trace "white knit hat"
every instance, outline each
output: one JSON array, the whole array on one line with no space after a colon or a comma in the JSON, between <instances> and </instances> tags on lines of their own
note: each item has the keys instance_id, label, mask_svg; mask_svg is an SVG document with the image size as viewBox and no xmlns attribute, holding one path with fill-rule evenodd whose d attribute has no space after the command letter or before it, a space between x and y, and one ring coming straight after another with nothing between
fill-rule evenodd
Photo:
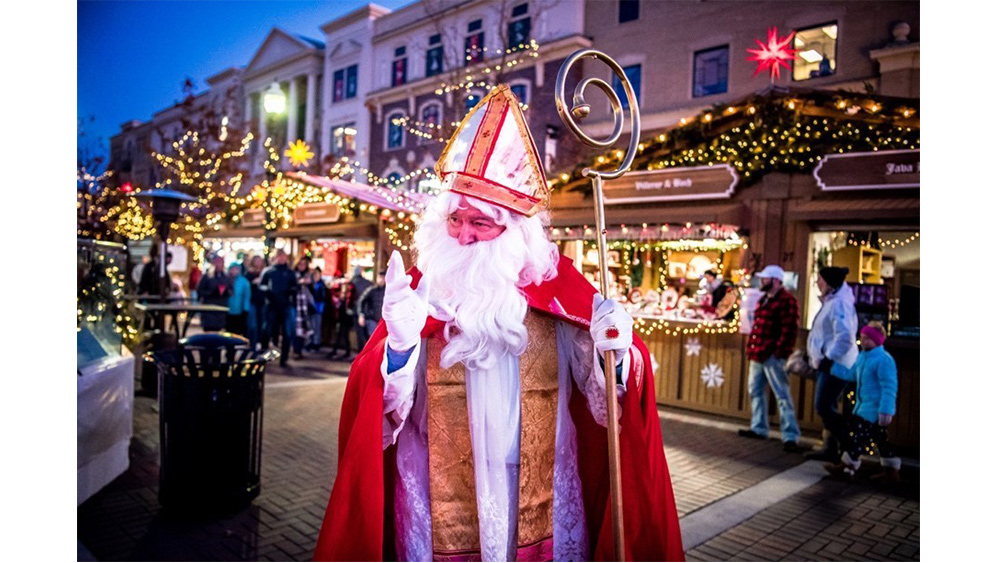
<instances>
[{"instance_id":1,"label":"white knit hat","mask_svg":"<svg viewBox=\"0 0 1000 563\"><path fill-rule=\"evenodd\" d=\"M762 271L758 273L758 278L772 278L780 280L784 280L785 273L783 269L776 265L767 265Z\"/></svg>"}]
</instances>

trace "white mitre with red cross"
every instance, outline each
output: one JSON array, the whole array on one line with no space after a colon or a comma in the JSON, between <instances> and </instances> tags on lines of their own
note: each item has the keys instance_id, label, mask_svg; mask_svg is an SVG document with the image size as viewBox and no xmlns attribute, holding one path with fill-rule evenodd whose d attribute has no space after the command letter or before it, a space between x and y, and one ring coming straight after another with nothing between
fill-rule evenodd
<instances>
[{"instance_id":1,"label":"white mitre with red cross","mask_svg":"<svg viewBox=\"0 0 1000 563\"><path fill-rule=\"evenodd\" d=\"M529 217L548 206L549 190L539 156L517 99L505 83L496 87L467 114L447 144L435 168L446 189L483 200Z\"/></svg>"}]
</instances>

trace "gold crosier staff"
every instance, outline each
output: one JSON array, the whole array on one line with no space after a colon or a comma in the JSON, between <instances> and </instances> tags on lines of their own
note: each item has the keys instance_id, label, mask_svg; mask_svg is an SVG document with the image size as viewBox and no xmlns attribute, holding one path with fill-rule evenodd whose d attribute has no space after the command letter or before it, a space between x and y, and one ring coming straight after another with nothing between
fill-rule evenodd
<instances>
[{"instance_id":1,"label":"gold crosier staff","mask_svg":"<svg viewBox=\"0 0 1000 563\"><path fill-rule=\"evenodd\" d=\"M598 78L587 78L579 82L574 91L572 107L568 110L564 100L566 78L571 66L580 59L593 58L603 62L610 67L624 87L628 101L631 131L628 149L618 169L612 172L601 172L586 167L582 172L583 176L591 178L594 198L599 260L601 293L605 298L609 297L609 282L607 274L607 249L602 180L619 178L631 167L639 142L640 122L638 107L633 88L620 65L605 53L592 49L581 49L570 55L562 64L557 75L555 94L555 104L562 122L587 146L606 149L613 146L620 136L623 126L624 113L620 99L608 83ZM617 561L625 561L619 438L618 429L618 411L614 351L606 351L604 357L608 422L607 429L615 557ZM614 119L614 131L603 140L595 140L582 131L573 118L584 119L590 114L590 105L585 102L583 95L585 88L592 84L604 92L611 102Z\"/></svg>"}]
</instances>

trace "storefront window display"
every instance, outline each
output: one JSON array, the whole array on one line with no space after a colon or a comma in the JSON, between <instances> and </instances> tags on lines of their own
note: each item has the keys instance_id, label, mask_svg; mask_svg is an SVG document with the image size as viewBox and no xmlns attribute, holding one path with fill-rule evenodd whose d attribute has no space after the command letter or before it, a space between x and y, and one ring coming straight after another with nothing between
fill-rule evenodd
<instances>
[{"instance_id":1,"label":"storefront window display","mask_svg":"<svg viewBox=\"0 0 1000 563\"><path fill-rule=\"evenodd\" d=\"M748 280L741 265L747 245L735 227L722 225L651 225L622 226L608 230L608 263L611 295L620 300L636 321L636 329L645 334L660 331L676 334L704 331L711 333L736 332L739 328L739 305ZM562 253L571 258L579 270L598 288L599 282L598 252L592 228L578 228L553 229L552 234Z\"/></svg>"},{"instance_id":2,"label":"storefront window display","mask_svg":"<svg viewBox=\"0 0 1000 563\"><path fill-rule=\"evenodd\" d=\"M304 244L305 252L311 259L312 267L320 267L324 279L331 280L343 277L351 278L355 268L360 266L364 277L374 281L375 242L368 240L317 239Z\"/></svg>"},{"instance_id":3,"label":"storefront window display","mask_svg":"<svg viewBox=\"0 0 1000 563\"><path fill-rule=\"evenodd\" d=\"M854 230L820 232L812 233L810 240L809 284L807 288L807 328L820 308L819 291L815 284L819 269L830 265L849 268L846 281L854 291L860 326L872 321L881 321L891 336L919 337L920 244L919 231L909 230Z\"/></svg>"}]
</instances>

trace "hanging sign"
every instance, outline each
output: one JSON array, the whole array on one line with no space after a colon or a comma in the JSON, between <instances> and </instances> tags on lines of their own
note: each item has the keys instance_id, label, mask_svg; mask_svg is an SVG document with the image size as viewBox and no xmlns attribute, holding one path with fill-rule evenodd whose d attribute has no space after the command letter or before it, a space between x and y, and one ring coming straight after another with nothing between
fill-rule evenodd
<instances>
[{"instance_id":1,"label":"hanging sign","mask_svg":"<svg viewBox=\"0 0 1000 563\"><path fill-rule=\"evenodd\" d=\"M873 189L919 188L920 158L920 150L900 150L826 155L816 167L813 174L821 190L826 191Z\"/></svg>"},{"instance_id":2,"label":"hanging sign","mask_svg":"<svg viewBox=\"0 0 1000 563\"><path fill-rule=\"evenodd\" d=\"M639 203L643 202L731 198L739 178L731 165L726 164L707 166L667 168L658 170L629 172L619 178L605 181L603 187L605 202L610 204Z\"/></svg>"},{"instance_id":3,"label":"hanging sign","mask_svg":"<svg viewBox=\"0 0 1000 563\"><path fill-rule=\"evenodd\" d=\"M244 212L241 222L241 226L252 227L257 227L262 225L264 221L264 213L263 209L256 208L254 209L249 209Z\"/></svg>"},{"instance_id":4,"label":"hanging sign","mask_svg":"<svg viewBox=\"0 0 1000 563\"><path fill-rule=\"evenodd\" d=\"M303 204L296 208L293 215L295 224L299 225L338 222L340 215L340 208L339 204L319 203L312 204Z\"/></svg>"}]
</instances>

